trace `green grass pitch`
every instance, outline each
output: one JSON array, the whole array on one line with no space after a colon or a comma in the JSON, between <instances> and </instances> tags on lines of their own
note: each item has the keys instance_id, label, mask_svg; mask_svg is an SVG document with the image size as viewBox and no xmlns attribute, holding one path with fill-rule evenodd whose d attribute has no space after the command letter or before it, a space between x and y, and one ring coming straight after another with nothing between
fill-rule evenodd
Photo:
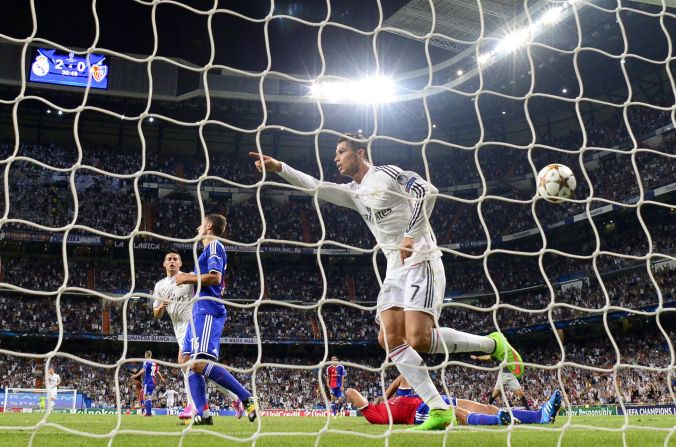
<instances>
[{"instance_id":1,"label":"green grass pitch","mask_svg":"<svg viewBox=\"0 0 676 447\"><path fill-rule=\"evenodd\" d=\"M328 424L326 418L292 417L268 417L261 420L261 432L255 443L256 447L346 446L391 447L461 446L482 447L508 445L508 441L513 446L556 446L563 428L562 446L623 446L623 433L611 430L623 427L624 418L620 416L594 417L577 416L571 418L560 416L555 424L543 426L516 426L509 432L499 427L487 427L480 431L462 427L446 433L423 434L392 432L387 445L384 436L388 427L369 425L364 418L343 418L331 419ZM253 446L252 437L258 428L258 421L250 424L246 419L236 420L231 417L214 418L214 426L199 430L176 426L177 417L157 416L150 418L122 414L120 425L111 444L109 437L97 439L70 433L66 430L85 431L92 434L105 435L115 431L118 420L116 415L87 415L53 414L43 423L41 414L0 414L0 447L16 447L29 445L32 436L32 446L39 447L96 447L100 446L141 447L183 446L190 447L233 446ZM630 426L626 432L626 445L640 447L663 446L676 447L676 419L672 416L636 416L628 418ZM149 431L158 435L143 434L138 431ZM318 432L323 433L316 445ZM405 425L395 427L404 430ZM227 439L224 435L238 439ZM31 429L39 424L39 428Z\"/></svg>"}]
</instances>

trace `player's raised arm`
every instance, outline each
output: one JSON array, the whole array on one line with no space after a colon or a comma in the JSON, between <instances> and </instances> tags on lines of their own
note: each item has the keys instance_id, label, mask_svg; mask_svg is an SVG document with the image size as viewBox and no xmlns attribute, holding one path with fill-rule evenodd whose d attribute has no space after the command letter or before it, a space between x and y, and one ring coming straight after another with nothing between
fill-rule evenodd
<instances>
[{"instance_id":1,"label":"player's raised arm","mask_svg":"<svg viewBox=\"0 0 676 447\"><path fill-rule=\"evenodd\" d=\"M278 173L282 171L282 163L272 157L266 155L262 155L256 152L249 152L249 156L256 159L255 164L256 168L260 171L262 171L264 165L266 171L271 172L276 172Z\"/></svg>"},{"instance_id":2,"label":"player's raised arm","mask_svg":"<svg viewBox=\"0 0 676 447\"><path fill-rule=\"evenodd\" d=\"M385 398L388 399L394 395L401 385L403 380L405 380L403 376L399 375L388 387L385 392Z\"/></svg>"},{"instance_id":3,"label":"player's raised arm","mask_svg":"<svg viewBox=\"0 0 676 447\"><path fill-rule=\"evenodd\" d=\"M266 171L275 172L292 185L309 189L313 189L317 189L318 193L318 198L322 200L330 202L339 206L355 209L355 205L352 198L352 194L347 185L330 182L325 181L321 182L317 179L307 174L295 169L284 163L271 157L254 152L249 152L250 157L258 159L254 162L259 172L264 164ZM318 189L319 185L324 186Z\"/></svg>"}]
</instances>

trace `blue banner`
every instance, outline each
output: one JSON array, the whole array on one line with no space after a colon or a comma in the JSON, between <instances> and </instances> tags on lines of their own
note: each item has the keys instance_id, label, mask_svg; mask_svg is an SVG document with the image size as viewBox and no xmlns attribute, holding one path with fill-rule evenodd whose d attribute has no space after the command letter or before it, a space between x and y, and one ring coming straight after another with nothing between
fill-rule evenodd
<instances>
[{"instance_id":1,"label":"blue banner","mask_svg":"<svg viewBox=\"0 0 676 447\"><path fill-rule=\"evenodd\" d=\"M47 390L43 392L14 391L7 394L7 402L6 406L8 409L13 408L26 408L45 409L47 405ZM75 399L75 407L73 405L74 396L72 392L59 392L56 396L54 407L56 409L69 410L83 407L83 399L81 393L77 393Z\"/></svg>"}]
</instances>

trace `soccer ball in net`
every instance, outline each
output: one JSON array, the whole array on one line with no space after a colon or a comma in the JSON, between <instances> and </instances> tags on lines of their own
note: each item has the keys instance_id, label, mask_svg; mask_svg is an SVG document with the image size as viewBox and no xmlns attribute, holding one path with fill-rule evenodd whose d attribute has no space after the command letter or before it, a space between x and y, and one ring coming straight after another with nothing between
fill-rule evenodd
<instances>
[{"instance_id":1,"label":"soccer ball in net","mask_svg":"<svg viewBox=\"0 0 676 447\"><path fill-rule=\"evenodd\" d=\"M538 173L537 180L537 188L539 195L546 200L554 203L558 203L562 201L561 199L566 199L571 197L576 187L576 180L571 169L566 166L559 164L551 164L546 166Z\"/></svg>"}]
</instances>

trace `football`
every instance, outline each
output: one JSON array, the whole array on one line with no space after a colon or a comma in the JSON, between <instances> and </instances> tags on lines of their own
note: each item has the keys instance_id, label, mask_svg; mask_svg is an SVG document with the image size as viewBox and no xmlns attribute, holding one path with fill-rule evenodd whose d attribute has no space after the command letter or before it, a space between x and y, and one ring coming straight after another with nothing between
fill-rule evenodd
<instances>
[{"instance_id":1,"label":"football","mask_svg":"<svg viewBox=\"0 0 676 447\"><path fill-rule=\"evenodd\" d=\"M537 188L539 195L549 202L558 203L564 199L571 198L576 186L576 180L572 170L565 165L557 164L549 164L542 169L538 174L537 179Z\"/></svg>"}]
</instances>

